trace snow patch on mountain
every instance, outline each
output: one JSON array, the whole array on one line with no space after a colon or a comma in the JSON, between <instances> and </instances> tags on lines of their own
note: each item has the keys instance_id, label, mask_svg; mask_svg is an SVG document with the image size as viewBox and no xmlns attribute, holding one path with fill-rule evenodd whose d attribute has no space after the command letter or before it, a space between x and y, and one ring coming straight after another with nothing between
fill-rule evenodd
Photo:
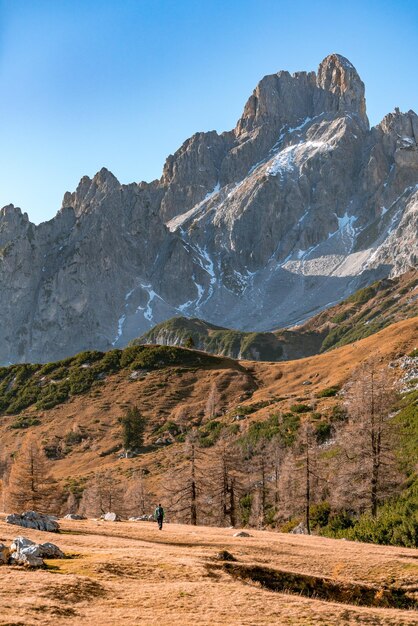
<instances>
[{"instance_id":1,"label":"snow patch on mountain","mask_svg":"<svg viewBox=\"0 0 418 626\"><path fill-rule=\"evenodd\" d=\"M218 181L212 191L207 193L203 200L189 210L173 218L166 223L167 228L172 232L173 232L180 228L187 221L191 218L197 215L205 206L208 201L220 191L220 184Z\"/></svg>"},{"instance_id":2,"label":"snow patch on mountain","mask_svg":"<svg viewBox=\"0 0 418 626\"><path fill-rule=\"evenodd\" d=\"M296 145L292 145L285 148L275 155L266 168L266 174L270 176L282 176L286 172L290 172L296 169L297 166L301 167L305 162L319 153L323 153L332 150L332 146L328 143L324 141L303 141Z\"/></svg>"}]
</instances>

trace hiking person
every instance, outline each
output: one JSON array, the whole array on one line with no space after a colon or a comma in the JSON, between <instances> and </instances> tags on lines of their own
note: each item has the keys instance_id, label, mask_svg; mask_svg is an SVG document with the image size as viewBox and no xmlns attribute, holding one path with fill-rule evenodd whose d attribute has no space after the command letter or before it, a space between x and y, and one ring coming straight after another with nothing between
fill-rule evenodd
<instances>
[{"instance_id":1,"label":"hiking person","mask_svg":"<svg viewBox=\"0 0 418 626\"><path fill-rule=\"evenodd\" d=\"M164 515L164 510L161 504L157 504L159 505L155 508L154 517L158 523L159 530L162 530Z\"/></svg>"}]
</instances>

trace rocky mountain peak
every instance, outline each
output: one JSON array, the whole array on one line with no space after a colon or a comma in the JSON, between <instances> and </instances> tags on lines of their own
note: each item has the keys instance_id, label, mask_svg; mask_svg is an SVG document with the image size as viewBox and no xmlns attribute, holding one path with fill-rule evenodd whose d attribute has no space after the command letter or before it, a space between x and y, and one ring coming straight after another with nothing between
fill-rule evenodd
<instances>
[{"instance_id":1,"label":"rocky mountain peak","mask_svg":"<svg viewBox=\"0 0 418 626\"><path fill-rule=\"evenodd\" d=\"M21 209L11 204L9 204L0 209L0 247L7 245L26 234L30 225L29 219L27 213L22 213Z\"/></svg>"},{"instance_id":2,"label":"rocky mountain peak","mask_svg":"<svg viewBox=\"0 0 418 626\"><path fill-rule=\"evenodd\" d=\"M299 72L292 74L286 71L280 71L276 74L268 75L260 81L247 102L242 115L236 126L235 135L239 138L267 124L270 127L281 127L286 124L292 126L299 120L313 114L313 102L312 97L315 86L315 73Z\"/></svg>"},{"instance_id":3,"label":"rocky mountain peak","mask_svg":"<svg viewBox=\"0 0 418 626\"><path fill-rule=\"evenodd\" d=\"M329 55L320 63L317 74L317 84L321 89L334 95L337 99L337 110L343 112L353 112L358 114L368 126L368 120L366 114L365 87L356 70L349 60L339 54L334 53Z\"/></svg>"},{"instance_id":4,"label":"rocky mountain peak","mask_svg":"<svg viewBox=\"0 0 418 626\"><path fill-rule=\"evenodd\" d=\"M247 102L242 116L238 122L235 131L237 137L247 134L264 125L274 126L278 124L294 126L296 121L324 113L349 112L358 114L364 123L368 126L366 111L365 93L364 85L352 63L342 55L334 53L326 57L319 66L318 73L301 71L291 74L286 71L280 71L276 74L265 76L259 83Z\"/></svg>"},{"instance_id":5,"label":"rocky mountain peak","mask_svg":"<svg viewBox=\"0 0 418 626\"><path fill-rule=\"evenodd\" d=\"M120 186L120 183L116 177L106 167L102 167L100 171L96 173L93 179L93 183L94 183L99 187L106 187L110 189Z\"/></svg>"},{"instance_id":6,"label":"rocky mountain peak","mask_svg":"<svg viewBox=\"0 0 418 626\"><path fill-rule=\"evenodd\" d=\"M401 138L403 137L408 138L418 144L418 116L412 109L405 113L401 112L398 107L395 110L385 116L379 125L378 128L382 129L385 133L394 133Z\"/></svg>"},{"instance_id":7,"label":"rocky mountain peak","mask_svg":"<svg viewBox=\"0 0 418 626\"><path fill-rule=\"evenodd\" d=\"M83 176L80 181L74 193L66 192L63 199L62 208L67 208L72 207L78 215L88 210L91 205L95 204L105 196L120 187L120 182L107 168L103 167L92 179L88 176Z\"/></svg>"},{"instance_id":8,"label":"rocky mountain peak","mask_svg":"<svg viewBox=\"0 0 418 626\"><path fill-rule=\"evenodd\" d=\"M17 214L22 216L22 212L20 208L15 206L14 204L8 204L10 205L6 205L0 209L0 213L1 217L4 217Z\"/></svg>"},{"instance_id":9,"label":"rocky mountain peak","mask_svg":"<svg viewBox=\"0 0 418 626\"><path fill-rule=\"evenodd\" d=\"M331 54L322 61L317 72L280 72L264 77L254 90L235 129L219 134L215 131L196 133L167 159L161 180L123 186L110 171L103 167L93 178L83 177L75 191L64 195L63 208L53 219L38 226L30 225L25 214L11 205L0 213L0 362L54 360L88 348L103 349L122 346L156 324L174 316L199 317L215 325L261 332L280 326L293 325L373 281L416 264L418 257L418 118L413 111L390 113L377 128L368 127L363 83L353 65L341 55Z\"/></svg>"},{"instance_id":10,"label":"rocky mountain peak","mask_svg":"<svg viewBox=\"0 0 418 626\"><path fill-rule=\"evenodd\" d=\"M19 225L23 223L29 223L28 213L23 213L21 209L12 204L9 204L0 209L0 223L6 223L12 225Z\"/></svg>"}]
</instances>

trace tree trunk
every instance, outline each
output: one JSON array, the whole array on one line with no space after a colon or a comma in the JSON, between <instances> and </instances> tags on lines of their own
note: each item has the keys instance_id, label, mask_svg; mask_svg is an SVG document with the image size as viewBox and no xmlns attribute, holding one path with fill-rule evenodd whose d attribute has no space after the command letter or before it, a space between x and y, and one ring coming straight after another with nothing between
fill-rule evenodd
<instances>
[{"instance_id":1,"label":"tree trunk","mask_svg":"<svg viewBox=\"0 0 418 626\"><path fill-rule=\"evenodd\" d=\"M307 434L306 447L306 489L305 498L306 496L305 505L305 521L307 532L310 536L311 533L310 524L310 501L311 497L310 488L310 468L309 445L309 439Z\"/></svg>"},{"instance_id":2,"label":"tree trunk","mask_svg":"<svg viewBox=\"0 0 418 626\"><path fill-rule=\"evenodd\" d=\"M236 479L232 478L230 486L230 514L231 526L235 527L237 522L236 518L235 497L235 480Z\"/></svg>"},{"instance_id":3,"label":"tree trunk","mask_svg":"<svg viewBox=\"0 0 418 626\"><path fill-rule=\"evenodd\" d=\"M195 476L195 449L193 444L192 448L191 459L191 504L190 509L191 525L197 525L197 492Z\"/></svg>"}]
</instances>

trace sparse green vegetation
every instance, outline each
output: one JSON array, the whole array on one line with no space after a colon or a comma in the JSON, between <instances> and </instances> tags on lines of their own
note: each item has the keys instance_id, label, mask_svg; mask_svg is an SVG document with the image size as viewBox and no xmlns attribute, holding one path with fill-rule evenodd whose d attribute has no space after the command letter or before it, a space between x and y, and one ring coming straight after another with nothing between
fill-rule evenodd
<instances>
[{"instance_id":1,"label":"sparse green vegetation","mask_svg":"<svg viewBox=\"0 0 418 626\"><path fill-rule=\"evenodd\" d=\"M350 315L352 311L349 308L338 313L330 319L334 323L339 324L347 319Z\"/></svg>"},{"instance_id":2,"label":"sparse green vegetation","mask_svg":"<svg viewBox=\"0 0 418 626\"><path fill-rule=\"evenodd\" d=\"M243 525L247 526L249 522L251 513L252 503L253 498L252 494L246 494L240 498L239 503L240 513Z\"/></svg>"},{"instance_id":3,"label":"sparse green vegetation","mask_svg":"<svg viewBox=\"0 0 418 626\"><path fill-rule=\"evenodd\" d=\"M377 288L377 284L374 284L359 290L347 298L347 302L349 302L360 305L365 303L372 299L376 294Z\"/></svg>"},{"instance_id":4,"label":"sparse green vegetation","mask_svg":"<svg viewBox=\"0 0 418 626\"><path fill-rule=\"evenodd\" d=\"M328 524L331 513L331 507L328 501L323 501L319 503L312 506L310 510L310 521L313 528L324 527Z\"/></svg>"},{"instance_id":5,"label":"sparse green vegetation","mask_svg":"<svg viewBox=\"0 0 418 626\"><path fill-rule=\"evenodd\" d=\"M358 341L378 332L390 324L390 320L386 319L379 319L369 324L349 324L336 327L332 330L330 332L324 340L321 347L321 352L322 352Z\"/></svg>"},{"instance_id":6,"label":"sparse green vegetation","mask_svg":"<svg viewBox=\"0 0 418 626\"><path fill-rule=\"evenodd\" d=\"M399 496L379 507L376 518L367 513L355 519L346 512L341 512L330 518L328 525L323 528L320 534L339 538L343 537L352 540L391 545L396 545L415 548L418 544L418 480L415 480L411 486Z\"/></svg>"},{"instance_id":7,"label":"sparse green vegetation","mask_svg":"<svg viewBox=\"0 0 418 626\"><path fill-rule=\"evenodd\" d=\"M168 432L174 436L178 435L180 431L179 425L172 421L168 421L159 427L154 431L154 435L158 436L164 434L162 433Z\"/></svg>"},{"instance_id":8,"label":"sparse green vegetation","mask_svg":"<svg viewBox=\"0 0 418 626\"><path fill-rule=\"evenodd\" d=\"M278 413L272 414L267 420L251 423L246 434L241 438L240 443L243 445L248 445L255 446L259 441L270 441L273 437L278 436L282 442L284 446L288 447L292 445L296 438L300 423L299 415L290 412L282 414Z\"/></svg>"},{"instance_id":9,"label":"sparse green vegetation","mask_svg":"<svg viewBox=\"0 0 418 626\"><path fill-rule=\"evenodd\" d=\"M418 390L414 390L404 395L399 402L399 411L394 417L394 421L399 430L400 441L399 452L399 459L402 466L408 475L413 475L416 470L416 461L418 457Z\"/></svg>"},{"instance_id":10,"label":"sparse green vegetation","mask_svg":"<svg viewBox=\"0 0 418 626\"><path fill-rule=\"evenodd\" d=\"M75 445L77 445L82 442L85 437L81 431L77 429L76 429L67 433L64 438L64 442L67 446L71 447Z\"/></svg>"},{"instance_id":11,"label":"sparse green vegetation","mask_svg":"<svg viewBox=\"0 0 418 626\"><path fill-rule=\"evenodd\" d=\"M212 447L218 440L221 434L223 427L222 423L216 420L214 420L209 422L203 426L199 430L199 440L201 447L205 448Z\"/></svg>"},{"instance_id":12,"label":"sparse green vegetation","mask_svg":"<svg viewBox=\"0 0 418 626\"><path fill-rule=\"evenodd\" d=\"M199 346L207 352L214 354L220 354L243 358L252 359L256 358L275 361L280 360L283 350L281 343L274 333L244 332L220 327L198 319L189 319L181 317L175 317L160 324L137 340L133 340L133 345L150 344L155 343L157 337L163 333L172 338L172 342L188 348Z\"/></svg>"},{"instance_id":13,"label":"sparse green vegetation","mask_svg":"<svg viewBox=\"0 0 418 626\"><path fill-rule=\"evenodd\" d=\"M337 394L340 390L340 386L331 386L329 387L324 389L318 392L316 395L317 398L331 397L337 395Z\"/></svg>"},{"instance_id":14,"label":"sparse green vegetation","mask_svg":"<svg viewBox=\"0 0 418 626\"><path fill-rule=\"evenodd\" d=\"M297 517L294 517L279 525L279 531L283 533L289 533L301 522L301 518Z\"/></svg>"},{"instance_id":15,"label":"sparse green vegetation","mask_svg":"<svg viewBox=\"0 0 418 626\"><path fill-rule=\"evenodd\" d=\"M218 363L217 357L175 347L159 346L131 346L123 350L113 350L106 353L95 351L86 351L75 356L54 363L42 364L21 364L0 368L0 413L15 415L34 405L39 410L47 410L65 402L72 396L86 393L96 386L100 385L103 377L119 371L124 368L153 370L175 364L189 367L206 366Z\"/></svg>"},{"instance_id":16,"label":"sparse green vegetation","mask_svg":"<svg viewBox=\"0 0 418 626\"><path fill-rule=\"evenodd\" d=\"M343 405L339 404L335 404L332 408L330 416L330 420L333 422L345 421L347 418L347 412Z\"/></svg>"},{"instance_id":17,"label":"sparse green vegetation","mask_svg":"<svg viewBox=\"0 0 418 626\"><path fill-rule=\"evenodd\" d=\"M290 407L290 411L293 413L306 413L312 410L312 406L302 403L295 403L297 404L292 404Z\"/></svg>"},{"instance_id":18,"label":"sparse green vegetation","mask_svg":"<svg viewBox=\"0 0 418 626\"><path fill-rule=\"evenodd\" d=\"M274 398L265 401L261 401L246 405L238 405L231 413L232 416L239 415L249 415L254 413L265 407L270 406L279 402L283 399L281 398Z\"/></svg>"},{"instance_id":19,"label":"sparse green vegetation","mask_svg":"<svg viewBox=\"0 0 418 626\"><path fill-rule=\"evenodd\" d=\"M327 422L320 422L315 424L314 434L315 433L316 442L320 445L324 443L330 439L332 433L332 429L331 425Z\"/></svg>"},{"instance_id":20,"label":"sparse green vegetation","mask_svg":"<svg viewBox=\"0 0 418 626\"><path fill-rule=\"evenodd\" d=\"M41 424L41 420L38 418L34 416L20 416L11 424L10 428L15 429L26 429Z\"/></svg>"}]
</instances>

